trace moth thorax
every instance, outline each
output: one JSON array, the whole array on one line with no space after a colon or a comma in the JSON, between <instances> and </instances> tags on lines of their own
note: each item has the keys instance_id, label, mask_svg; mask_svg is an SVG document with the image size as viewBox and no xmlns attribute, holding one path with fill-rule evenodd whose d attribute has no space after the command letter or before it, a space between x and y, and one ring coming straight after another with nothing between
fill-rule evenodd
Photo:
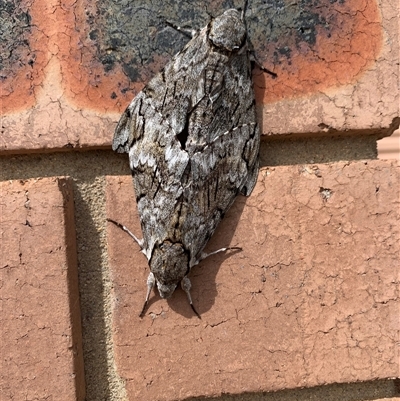
<instances>
[{"instance_id":1,"label":"moth thorax","mask_svg":"<svg viewBox=\"0 0 400 401\"><path fill-rule=\"evenodd\" d=\"M210 41L216 46L229 51L238 50L243 44L246 38L246 30L245 25L241 18L241 14L235 9L229 9L220 16L216 18L212 21L209 36Z\"/></svg>"}]
</instances>

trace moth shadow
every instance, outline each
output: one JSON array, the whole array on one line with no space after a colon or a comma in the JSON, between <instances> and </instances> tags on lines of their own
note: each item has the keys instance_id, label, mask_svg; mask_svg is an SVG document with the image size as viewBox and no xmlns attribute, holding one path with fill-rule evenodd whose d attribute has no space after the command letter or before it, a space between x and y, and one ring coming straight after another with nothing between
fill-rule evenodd
<instances>
[{"instance_id":1,"label":"moth shadow","mask_svg":"<svg viewBox=\"0 0 400 401\"><path fill-rule=\"evenodd\" d=\"M242 251L239 249L232 249L212 255L202 261L196 266L194 266L189 276L192 284L191 293L193 304L200 316L211 309L218 294L218 286L217 277L219 270L222 266L229 269L233 262L229 260ZM208 253L212 252L221 248L240 247L242 242L239 238L235 238L236 229L239 222L248 197L242 196L238 196L233 204L226 214L209 241L204 251ZM177 288L172 297L168 301L169 307L176 312L187 318L197 318L190 306L185 293L181 288ZM153 296L154 303L158 298Z\"/></svg>"}]
</instances>

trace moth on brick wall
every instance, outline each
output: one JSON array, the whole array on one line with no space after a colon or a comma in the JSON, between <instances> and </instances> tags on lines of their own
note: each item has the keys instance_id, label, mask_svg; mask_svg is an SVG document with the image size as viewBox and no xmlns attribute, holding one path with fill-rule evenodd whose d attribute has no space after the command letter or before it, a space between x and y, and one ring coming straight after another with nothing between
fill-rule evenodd
<instances>
[{"instance_id":1,"label":"moth on brick wall","mask_svg":"<svg viewBox=\"0 0 400 401\"><path fill-rule=\"evenodd\" d=\"M143 236L140 240L126 228L113 220L109 220L129 233L141 248L148 260L150 271L147 281L147 293L140 317L144 313L152 289L156 283L161 298L169 298L180 283L194 312L200 317L193 305L190 291L191 285L188 275L192 268L210 255L233 248L223 248L208 254L203 252L204 247L238 194L250 195L256 182L259 168L258 156L260 141L260 134L256 116L249 49L243 13L235 9L230 9L209 22L148 84L133 100L122 115L115 132L112 148L119 153L128 152Z\"/></svg>"}]
</instances>

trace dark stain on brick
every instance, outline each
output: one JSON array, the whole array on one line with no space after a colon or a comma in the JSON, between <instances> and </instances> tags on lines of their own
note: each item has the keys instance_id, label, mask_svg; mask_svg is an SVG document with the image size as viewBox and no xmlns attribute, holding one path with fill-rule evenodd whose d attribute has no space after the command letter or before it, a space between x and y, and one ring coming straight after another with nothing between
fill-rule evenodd
<instances>
[{"instance_id":1,"label":"dark stain on brick","mask_svg":"<svg viewBox=\"0 0 400 401\"><path fill-rule=\"evenodd\" d=\"M146 83L188 42L189 38L168 25L197 30L206 25L211 18L230 8L243 8L244 0L181 0L127 1L100 0L76 6L65 25L76 24L70 34L79 36L71 41L81 43L79 48L64 48L64 60L71 72L68 83L72 98L90 107L104 107L121 111ZM269 70L277 73L278 79L272 80L255 70L256 101L264 103L305 95L351 82L377 59L382 43L382 30L379 18L379 10L376 1L352 0L250 0L246 12L246 21L249 37L258 59ZM79 81L75 75L76 67L83 73ZM95 69L100 76L93 79ZM111 96L113 91L118 95L114 100Z\"/></svg>"},{"instance_id":2,"label":"dark stain on brick","mask_svg":"<svg viewBox=\"0 0 400 401\"><path fill-rule=\"evenodd\" d=\"M13 77L17 71L28 63L31 65L35 62L35 56L31 54L29 42L29 36L31 32L31 17L28 10L21 9L21 1L0 0L0 35L1 39L0 44L0 73L1 81Z\"/></svg>"},{"instance_id":3,"label":"dark stain on brick","mask_svg":"<svg viewBox=\"0 0 400 401\"><path fill-rule=\"evenodd\" d=\"M338 2L334 0L301 0L294 2L269 0L259 1L254 0L251 4L251 14L248 18L248 27L250 37L256 49L264 60L271 57L271 53L265 50L273 48L279 52L281 56L284 55L285 63L290 64L292 51L296 48L301 48L305 46L315 52L319 52L313 48L316 44L318 35L322 34L327 37L331 36L332 31L338 28L337 21L339 10L331 5ZM339 4L351 3L351 0L342 0ZM274 58L274 63L283 63L282 59L278 60ZM283 53L281 49L287 49Z\"/></svg>"},{"instance_id":4,"label":"dark stain on brick","mask_svg":"<svg viewBox=\"0 0 400 401\"><path fill-rule=\"evenodd\" d=\"M87 22L90 26L90 36L96 49L96 57L104 66L105 72L111 71L119 63L131 81L141 80L145 83L162 67L153 60L168 60L184 46L188 38L166 25L166 21L182 27L199 29L209 21L210 15L218 15L226 9L233 7L239 8L243 6L243 2L235 1L179 1L129 2L125 1L116 3L110 0L101 0L96 3L96 12L87 14ZM313 58L319 54L316 47L318 35L329 39L334 31L342 28L338 18L342 18L342 12L351 9L352 0L300 0L293 2L278 0L254 0L249 2L246 17L250 39L254 46L259 59L267 63L269 68L279 65L289 68L292 63L292 54L295 49L305 52Z\"/></svg>"},{"instance_id":5,"label":"dark stain on brick","mask_svg":"<svg viewBox=\"0 0 400 401\"><path fill-rule=\"evenodd\" d=\"M168 60L176 53L189 41L188 37L167 26L166 21L189 28L198 28L206 24L209 18L202 1L187 1L179 2L167 0L143 3L125 1L116 3L109 0L96 1L96 7L86 12L86 21L90 28L89 38L93 41L96 50L95 56L103 65L106 72L113 70L119 63L129 80L147 82L162 67L153 60Z\"/></svg>"},{"instance_id":6,"label":"dark stain on brick","mask_svg":"<svg viewBox=\"0 0 400 401\"><path fill-rule=\"evenodd\" d=\"M1 110L2 114L17 111L34 105L36 101L35 94L35 89L42 83L44 75L44 66L47 61L47 47L48 39L39 27L39 23L37 19L39 1L17 0L0 0L0 95Z\"/></svg>"}]
</instances>

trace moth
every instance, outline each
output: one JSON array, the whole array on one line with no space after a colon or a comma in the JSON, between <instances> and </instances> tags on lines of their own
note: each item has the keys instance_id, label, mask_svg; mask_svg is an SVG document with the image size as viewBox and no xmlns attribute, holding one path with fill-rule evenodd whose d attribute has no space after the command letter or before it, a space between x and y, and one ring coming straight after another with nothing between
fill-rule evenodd
<instances>
[{"instance_id":1,"label":"moth","mask_svg":"<svg viewBox=\"0 0 400 401\"><path fill-rule=\"evenodd\" d=\"M258 157L260 142L260 131L257 123L248 40L243 14L235 9L230 9L213 19L191 39L188 43L147 85L132 101L121 117L116 129L112 145L113 150L120 153L128 153L143 236L140 240L124 226L111 220L131 235L147 258L150 269L144 306L140 315L144 314L152 289L156 283L161 298L169 298L180 283L194 312L200 317L193 305L190 292L191 284L188 275L193 267L209 256L232 248L223 248L207 254L203 250L211 236L238 194L250 195L256 183L259 167Z\"/></svg>"}]
</instances>

